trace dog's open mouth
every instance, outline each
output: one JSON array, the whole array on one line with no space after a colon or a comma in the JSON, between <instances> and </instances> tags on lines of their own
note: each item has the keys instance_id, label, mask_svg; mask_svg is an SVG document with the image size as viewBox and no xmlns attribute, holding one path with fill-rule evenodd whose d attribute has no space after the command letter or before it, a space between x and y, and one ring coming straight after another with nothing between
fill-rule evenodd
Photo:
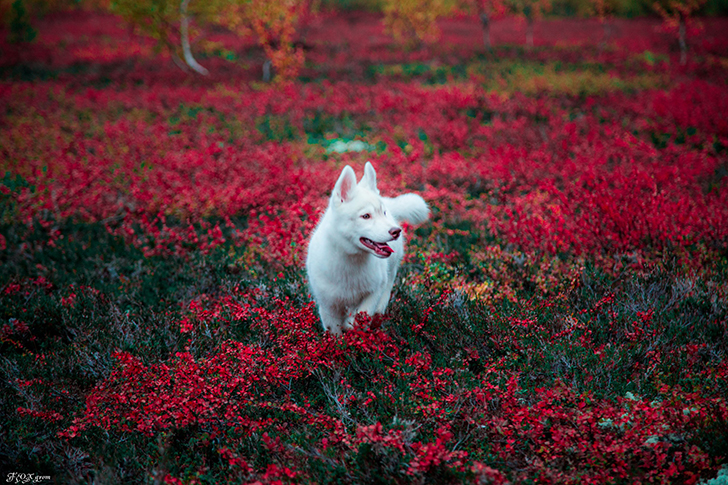
<instances>
[{"instance_id":1,"label":"dog's open mouth","mask_svg":"<svg viewBox=\"0 0 728 485\"><path fill-rule=\"evenodd\" d=\"M375 242L367 238L362 237L360 240L361 243L368 248L374 251L376 255L386 259L388 257L395 251L385 243L381 243Z\"/></svg>"}]
</instances>

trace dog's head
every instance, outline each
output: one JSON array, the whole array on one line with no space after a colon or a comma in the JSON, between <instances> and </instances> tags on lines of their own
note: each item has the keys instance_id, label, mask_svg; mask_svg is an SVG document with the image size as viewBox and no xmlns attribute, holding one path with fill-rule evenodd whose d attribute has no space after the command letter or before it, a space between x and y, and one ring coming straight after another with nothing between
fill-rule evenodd
<instances>
[{"instance_id":1,"label":"dog's head","mask_svg":"<svg viewBox=\"0 0 728 485\"><path fill-rule=\"evenodd\" d=\"M368 252L380 258L388 258L394 251L387 243L399 238L401 230L396 221L387 212L386 207L377 187L376 173L371 163L367 161L363 178L357 183L355 174L352 168L348 165L343 169L331 195L330 206L335 218L335 226L337 230L351 246L361 251Z\"/></svg>"}]
</instances>

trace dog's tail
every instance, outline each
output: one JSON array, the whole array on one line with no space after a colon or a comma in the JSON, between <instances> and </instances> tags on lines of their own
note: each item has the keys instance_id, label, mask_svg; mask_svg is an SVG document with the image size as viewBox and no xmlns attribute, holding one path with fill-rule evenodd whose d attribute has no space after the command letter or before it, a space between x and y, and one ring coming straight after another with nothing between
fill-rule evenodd
<instances>
[{"instance_id":1,"label":"dog's tail","mask_svg":"<svg viewBox=\"0 0 728 485\"><path fill-rule=\"evenodd\" d=\"M411 193L407 193L394 198L385 198L385 203L387 208L397 222L405 221L414 225L420 224L426 221L429 217L429 209L423 198L416 194Z\"/></svg>"}]
</instances>

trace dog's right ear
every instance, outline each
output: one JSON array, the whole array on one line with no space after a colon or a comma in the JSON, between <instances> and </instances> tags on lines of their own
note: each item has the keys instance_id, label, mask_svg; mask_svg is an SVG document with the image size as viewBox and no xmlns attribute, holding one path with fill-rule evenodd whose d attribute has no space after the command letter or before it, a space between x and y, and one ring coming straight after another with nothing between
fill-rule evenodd
<instances>
[{"instance_id":1,"label":"dog's right ear","mask_svg":"<svg viewBox=\"0 0 728 485\"><path fill-rule=\"evenodd\" d=\"M332 193L331 199L333 203L340 204L348 201L351 199L353 191L357 184L354 171L348 164L342 171Z\"/></svg>"}]
</instances>

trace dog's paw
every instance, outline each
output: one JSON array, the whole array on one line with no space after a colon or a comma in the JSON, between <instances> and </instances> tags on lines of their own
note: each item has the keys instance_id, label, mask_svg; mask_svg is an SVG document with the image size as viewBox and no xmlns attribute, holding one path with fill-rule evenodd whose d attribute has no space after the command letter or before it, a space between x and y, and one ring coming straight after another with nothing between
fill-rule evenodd
<instances>
[{"instance_id":1,"label":"dog's paw","mask_svg":"<svg viewBox=\"0 0 728 485\"><path fill-rule=\"evenodd\" d=\"M342 324L342 330L344 331L348 331L353 329L354 328L355 320L356 315L347 315L347 317Z\"/></svg>"}]
</instances>

